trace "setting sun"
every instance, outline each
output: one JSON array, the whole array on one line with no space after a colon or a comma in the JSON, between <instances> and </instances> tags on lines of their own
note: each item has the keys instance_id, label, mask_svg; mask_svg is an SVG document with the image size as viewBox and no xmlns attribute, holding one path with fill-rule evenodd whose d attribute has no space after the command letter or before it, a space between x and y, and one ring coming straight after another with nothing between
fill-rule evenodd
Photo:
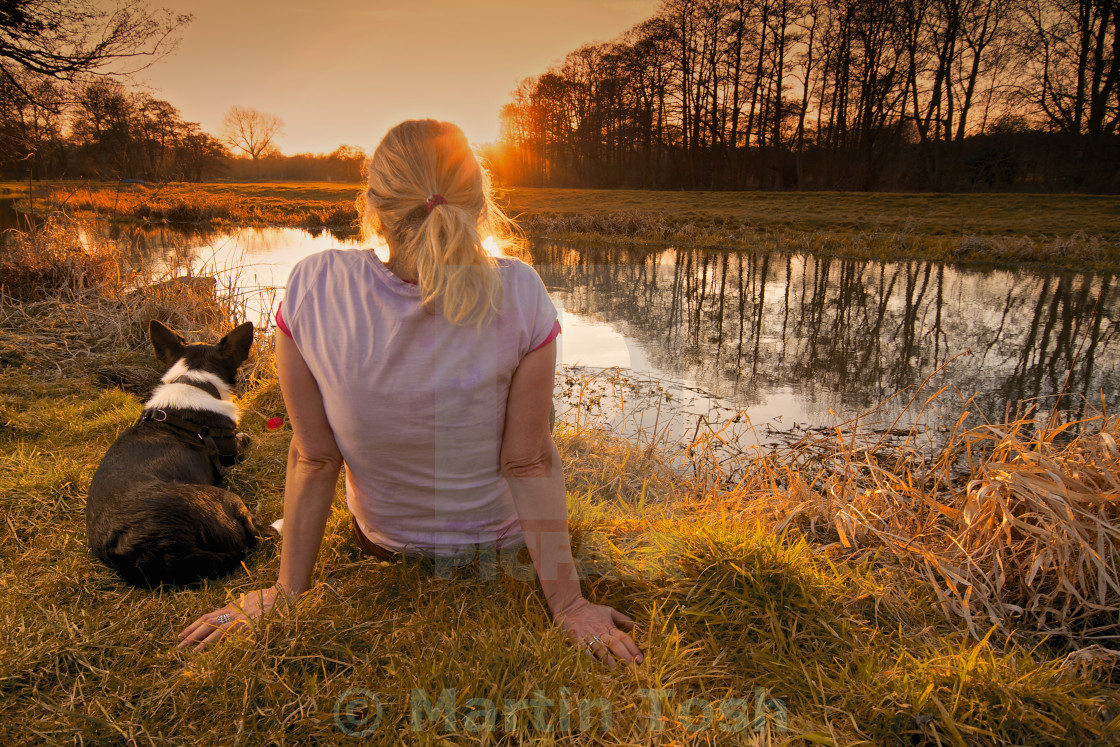
<instances>
[{"instance_id":1,"label":"setting sun","mask_svg":"<svg viewBox=\"0 0 1120 747\"><path fill-rule=\"evenodd\" d=\"M175 53L139 76L179 108L185 118L199 123L205 131L218 131L225 111L237 104L277 115L286 125L277 143L282 153L329 153L344 142L370 150L390 127L405 119L430 117L458 123L473 144L492 143L499 137L499 110L522 78L538 75L572 49L592 39L609 39L653 13L656 0L533 2L486 0L417 5L407 0L338 0L324 6L284 0L266 5L220 0L177 0L175 10L194 16Z\"/></svg>"}]
</instances>

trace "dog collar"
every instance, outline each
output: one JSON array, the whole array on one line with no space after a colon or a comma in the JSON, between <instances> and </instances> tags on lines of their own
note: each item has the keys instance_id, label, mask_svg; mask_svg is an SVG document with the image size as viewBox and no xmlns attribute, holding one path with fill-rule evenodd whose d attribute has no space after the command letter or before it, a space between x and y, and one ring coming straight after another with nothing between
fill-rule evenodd
<instances>
[{"instance_id":1,"label":"dog collar","mask_svg":"<svg viewBox=\"0 0 1120 747\"><path fill-rule=\"evenodd\" d=\"M209 382L202 381L198 381L182 376L165 383L172 384L186 384L206 392L215 398L222 399L221 394L215 385Z\"/></svg>"}]
</instances>

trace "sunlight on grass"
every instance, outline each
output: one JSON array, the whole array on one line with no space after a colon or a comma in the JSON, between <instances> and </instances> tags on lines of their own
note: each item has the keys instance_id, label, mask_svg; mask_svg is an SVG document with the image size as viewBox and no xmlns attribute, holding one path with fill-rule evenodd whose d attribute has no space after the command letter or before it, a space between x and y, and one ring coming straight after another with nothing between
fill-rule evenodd
<instances>
[{"instance_id":1,"label":"sunlight on grass","mask_svg":"<svg viewBox=\"0 0 1120 747\"><path fill-rule=\"evenodd\" d=\"M503 207L527 234L554 239L779 251L884 260L928 259L961 263L1029 264L1120 273L1120 211L1116 197L1095 195L842 193L838 192L706 192L516 188L501 190ZM78 182L49 182L34 186L38 213L50 206L73 215L122 219L140 223L221 226L287 226L357 235L359 184L287 182L132 185ZM26 194L26 185L3 184L15 194Z\"/></svg>"},{"instance_id":2,"label":"sunlight on grass","mask_svg":"<svg viewBox=\"0 0 1120 747\"><path fill-rule=\"evenodd\" d=\"M690 469L675 468L682 446L620 438L591 419L560 418L555 435L565 463L573 540L589 597L632 615L646 660L638 669L606 670L570 644L551 622L537 583L476 561L450 570L423 560L386 564L359 554L341 501L330 516L313 590L296 606L200 655L174 648L175 633L198 614L276 579L279 543L265 542L238 573L191 589L135 590L90 557L84 541L84 491L107 444L136 418L141 400L159 375L142 330L153 317L200 334L229 329L244 309L217 283L160 280L136 294L137 276L119 272L112 246L81 248L72 225L62 221L11 243L1 258L0 439L0 627L0 743L357 743L343 730L371 722L353 692L377 694L384 714L370 741L613 744L687 743L742 744L1107 744L1120 726L1120 690L1116 687L1117 583L1117 419L1103 414L1077 426L1042 428L1022 420L959 431L939 453L926 453L845 424L768 452L743 450L734 466L711 433L698 432L685 447ZM268 336L262 334L242 375L242 428L253 438L246 462L231 470L229 485L266 521L280 516L289 429L268 431L265 420L284 413ZM457 734L448 735L443 715L413 717L421 693L435 704L443 693ZM492 732L474 735L467 730L485 701L498 709ZM553 704L508 713L505 704L532 701L536 693Z\"/></svg>"}]
</instances>

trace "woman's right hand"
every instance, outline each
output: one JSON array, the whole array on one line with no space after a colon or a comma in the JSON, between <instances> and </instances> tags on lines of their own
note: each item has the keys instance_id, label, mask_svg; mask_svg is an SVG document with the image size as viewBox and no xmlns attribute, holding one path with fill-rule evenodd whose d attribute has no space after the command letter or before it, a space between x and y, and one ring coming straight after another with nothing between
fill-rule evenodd
<instances>
[{"instance_id":1,"label":"woman's right hand","mask_svg":"<svg viewBox=\"0 0 1120 747\"><path fill-rule=\"evenodd\" d=\"M179 648L194 646L196 650L200 651L212 645L222 638L226 632L236 626L258 622L273 609L278 599L287 600L279 586L275 585L269 588L243 594L238 602L230 604L201 616L179 634Z\"/></svg>"}]
</instances>

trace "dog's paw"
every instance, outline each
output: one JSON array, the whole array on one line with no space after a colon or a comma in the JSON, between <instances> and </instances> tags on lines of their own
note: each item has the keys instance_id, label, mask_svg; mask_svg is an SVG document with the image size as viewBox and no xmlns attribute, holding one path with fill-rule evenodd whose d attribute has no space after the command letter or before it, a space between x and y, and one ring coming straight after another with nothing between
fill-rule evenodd
<instances>
[{"instance_id":1,"label":"dog's paw","mask_svg":"<svg viewBox=\"0 0 1120 747\"><path fill-rule=\"evenodd\" d=\"M278 534L282 534L283 518L277 520L270 525L271 528L275 529Z\"/></svg>"}]
</instances>

